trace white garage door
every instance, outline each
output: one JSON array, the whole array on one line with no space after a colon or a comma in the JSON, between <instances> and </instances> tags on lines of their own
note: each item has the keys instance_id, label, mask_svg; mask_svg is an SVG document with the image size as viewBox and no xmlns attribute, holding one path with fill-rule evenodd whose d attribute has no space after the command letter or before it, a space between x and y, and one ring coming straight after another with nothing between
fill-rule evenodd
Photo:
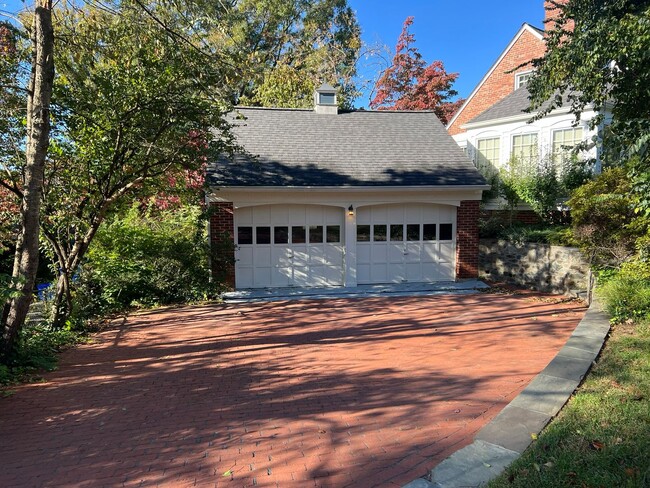
<instances>
[{"instance_id":1,"label":"white garage door","mask_svg":"<svg viewBox=\"0 0 650 488\"><path fill-rule=\"evenodd\" d=\"M357 275L359 284L450 281L455 279L455 258L456 208L452 206L427 204L401 204L364 207L358 208L357 221Z\"/></svg>"},{"instance_id":2,"label":"white garage door","mask_svg":"<svg viewBox=\"0 0 650 488\"><path fill-rule=\"evenodd\" d=\"M239 209L235 210L236 257L235 274L237 288L283 287L291 286L327 286L342 285L344 280L344 212L343 208L309 205L266 205Z\"/></svg>"}]
</instances>

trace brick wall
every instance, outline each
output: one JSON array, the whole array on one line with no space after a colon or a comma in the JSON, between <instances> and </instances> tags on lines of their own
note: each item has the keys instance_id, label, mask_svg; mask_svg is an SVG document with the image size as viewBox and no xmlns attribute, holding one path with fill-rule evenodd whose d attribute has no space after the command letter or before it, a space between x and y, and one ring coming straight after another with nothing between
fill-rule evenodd
<instances>
[{"instance_id":1,"label":"brick wall","mask_svg":"<svg viewBox=\"0 0 650 488\"><path fill-rule=\"evenodd\" d=\"M466 131L459 127L469 121L514 91L515 76L517 72L529 71L530 67L525 66L517 69L515 73L508 72L525 63L529 63L532 59L542 56L545 50L545 42L528 31L524 31L469 102L462 110L458 117L449 128L449 132L452 136Z\"/></svg>"},{"instance_id":2,"label":"brick wall","mask_svg":"<svg viewBox=\"0 0 650 488\"><path fill-rule=\"evenodd\" d=\"M550 1L544 1L545 16L544 25L545 30L550 31L555 27L554 20L560 13L559 9ZM566 25L565 28L569 30L574 30L574 23L571 19ZM568 0L554 0L555 3L566 4Z\"/></svg>"},{"instance_id":3,"label":"brick wall","mask_svg":"<svg viewBox=\"0 0 650 488\"><path fill-rule=\"evenodd\" d=\"M479 242L478 223L480 209L480 201L462 201L460 206L457 210L456 262L456 279L478 278L478 273Z\"/></svg>"},{"instance_id":4,"label":"brick wall","mask_svg":"<svg viewBox=\"0 0 650 488\"><path fill-rule=\"evenodd\" d=\"M210 204L210 234L212 250L212 270L214 278L233 288L235 285L235 279L234 264L235 260L234 251L234 211L232 202L219 202Z\"/></svg>"}]
</instances>

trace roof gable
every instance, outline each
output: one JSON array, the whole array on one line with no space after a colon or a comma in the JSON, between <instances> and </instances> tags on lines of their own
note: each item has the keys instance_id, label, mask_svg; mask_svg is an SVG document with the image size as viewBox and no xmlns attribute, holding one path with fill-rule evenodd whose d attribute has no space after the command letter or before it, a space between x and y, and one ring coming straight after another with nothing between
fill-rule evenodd
<instances>
[{"instance_id":1,"label":"roof gable","mask_svg":"<svg viewBox=\"0 0 650 488\"><path fill-rule=\"evenodd\" d=\"M449 186L484 185L485 181L464 153L450 136L433 112L383 111L352 111L330 116L318 114L310 110L250 108L239 107L232 117L235 139L249 154L239 153L231 157L224 156L208 167L208 178L211 185L225 187L279 187L382 186Z\"/></svg>"},{"instance_id":2,"label":"roof gable","mask_svg":"<svg viewBox=\"0 0 650 488\"><path fill-rule=\"evenodd\" d=\"M538 40L544 42L544 31L527 23L524 23L512 39L477 85L463 104L450 120L447 125L447 129L450 129L465 110L472 102L477 94L480 90L495 72L495 71L501 64L512 49L526 32ZM514 90L514 83L511 89ZM530 61L534 56L530 56Z\"/></svg>"}]
</instances>

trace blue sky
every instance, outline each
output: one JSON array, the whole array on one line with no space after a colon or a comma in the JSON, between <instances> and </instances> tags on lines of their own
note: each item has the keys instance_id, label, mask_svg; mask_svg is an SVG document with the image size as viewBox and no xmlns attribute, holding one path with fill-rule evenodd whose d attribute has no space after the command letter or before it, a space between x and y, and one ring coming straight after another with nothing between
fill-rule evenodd
<instances>
[{"instance_id":1,"label":"blue sky","mask_svg":"<svg viewBox=\"0 0 650 488\"><path fill-rule=\"evenodd\" d=\"M410 15L415 18L412 30L416 38L416 44L427 63L439 59L443 62L448 72L459 72L459 78L454 86L461 96L466 98L524 22L541 28L544 15L543 0L501 0L497 2L481 0L347 0L356 12L362 29L362 37L367 44L388 46L392 52L405 19ZM377 73L382 67L377 61L361 61L360 72L364 79L375 78ZM0 10L14 12L25 5L21 0L0 0ZM357 106L368 106L368 92L357 100Z\"/></svg>"},{"instance_id":2,"label":"blue sky","mask_svg":"<svg viewBox=\"0 0 650 488\"><path fill-rule=\"evenodd\" d=\"M393 51L404 21L409 16L415 17L411 32L415 34L416 44L427 63L438 60L443 62L447 71L460 73L454 86L462 98L468 96L524 22L543 28L544 9L542 0L501 0L497 2L481 0L347 0L355 11L362 29L362 38L368 43L382 42ZM358 106L368 106L367 94L356 102Z\"/></svg>"}]
</instances>

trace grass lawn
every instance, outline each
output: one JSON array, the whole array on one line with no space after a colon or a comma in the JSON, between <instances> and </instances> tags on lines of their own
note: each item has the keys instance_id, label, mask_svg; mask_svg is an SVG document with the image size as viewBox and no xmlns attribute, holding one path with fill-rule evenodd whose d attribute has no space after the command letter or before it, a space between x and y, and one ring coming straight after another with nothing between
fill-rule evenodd
<instances>
[{"instance_id":1,"label":"grass lawn","mask_svg":"<svg viewBox=\"0 0 650 488\"><path fill-rule=\"evenodd\" d=\"M498 478L490 483L489 487L597 487L650 487L650 323L636 326L630 325L614 326L610 337L599 359L583 384L554 421L549 424L530 448Z\"/></svg>"}]
</instances>

